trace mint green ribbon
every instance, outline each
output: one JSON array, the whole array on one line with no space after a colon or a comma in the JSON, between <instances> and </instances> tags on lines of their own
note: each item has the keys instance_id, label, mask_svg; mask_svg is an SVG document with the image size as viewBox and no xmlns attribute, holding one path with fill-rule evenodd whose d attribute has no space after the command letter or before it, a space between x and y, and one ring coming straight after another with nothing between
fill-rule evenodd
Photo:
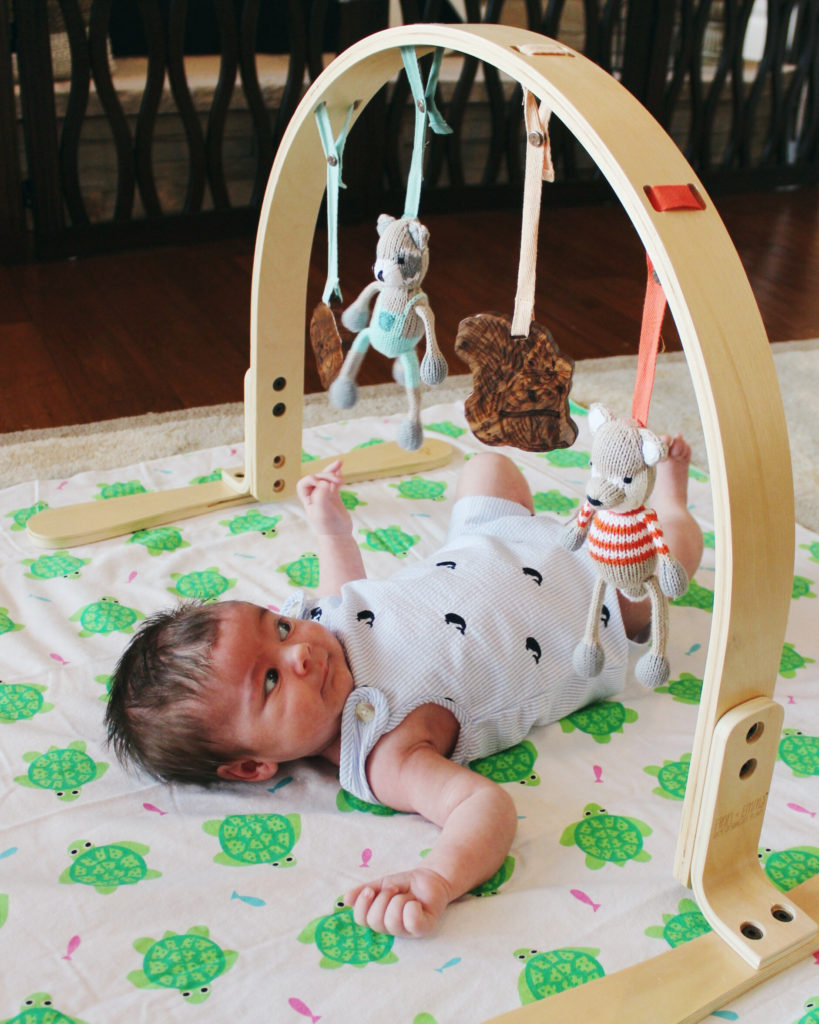
<instances>
[{"instance_id":1,"label":"mint green ribbon","mask_svg":"<svg viewBox=\"0 0 819 1024\"><path fill-rule=\"evenodd\" d=\"M425 144L427 123L436 134L451 134L452 130L445 122L436 105L435 94L443 53L443 47L437 47L434 52L433 60L426 86L423 85L414 46L401 46L400 51L413 96L415 112L415 126L412 158L408 177L404 216L417 218L419 208L423 170L423 152Z\"/></svg>"},{"instance_id":2,"label":"mint green ribbon","mask_svg":"<svg viewBox=\"0 0 819 1024\"><path fill-rule=\"evenodd\" d=\"M343 126L338 136L334 138L326 105L323 101L316 109L315 113L318 129L327 164L327 180L326 193L328 245L328 275L321 301L328 305L334 294L342 302L339 279L338 262L338 199L339 189L346 187L341 179L343 152L356 103L350 106Z\"/></svg>"}]
</instances>

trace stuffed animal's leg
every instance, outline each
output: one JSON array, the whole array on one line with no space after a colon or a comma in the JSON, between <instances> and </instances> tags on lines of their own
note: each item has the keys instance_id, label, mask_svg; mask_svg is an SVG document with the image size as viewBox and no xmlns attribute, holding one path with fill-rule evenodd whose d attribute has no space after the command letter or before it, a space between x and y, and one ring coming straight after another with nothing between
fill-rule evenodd
<instances>
[{"instance_id":1,"label":"stuffed animal's leg","mask_svg":"<svg viewBox=\"0 0 819 1024\"><path fill-rule=\"evenodd\" d=\"M642 685L652 689L665 684L670 677L670 665L665 655L669 629L668 603L655 576L647 578L644 584L649 594L651 605L651 649L640 657L635 667L636 678Z\"/></svg>"},{"instance_id":2,"label":"stuffed animal's leg","mask_svg":"<svg viewBox=\"0 0 819 1024\"><path fill-rule=\"evenodd\" d=\"M348 409L353 407L357 400L357 387L355 383L355 379L365 355L370 345L368 329L364 329L356 336L336 378L331 384L329 390L329 397L332 404L339 409Z\"/></svg>"},{"instance_id":3,"label":"stuffed animal's leg","mask_svg":"<svg viewBox=\"0 0 819 1024\"><path fill-rule=\"evenodd\" d=\"M604 660L604 652L599 640L599 625L606 585L606 581L599 577L595 583L586 624L583 640L576 646L573 655L573 664L576 672L583 678L591 678L599 675L603 668Z\"/></svg>"},{"instance_id":4,"label":"stuffed animal's leg","mask_svg":"<svg viewBox=\"0 0 819 1024\"><path fill-rule=\"evenodd\" d=\"M420 399L419 369L417 357L414 350L400 354L394 365L393 376L404 386L408 401L408 418L399 425L396 435L397 443L406 450L417 450L423 442L423 431L420 415L421 410Z\"/></svg>"},{"instance_id":5,"label":"stuffed animal's leg","mask_svg":"<svg viewBox=\"0 0 819 1024\"><path fill-rule=\"evenodd\" d=\"M424 324L426 339L426 351L420 366L420 378L427 385L436 386L442 383L447 377L448 367L445 359L439 348L435 331L435 321L433 311L427 306L419 304L416 308L416 312Z\"/></svg>"}]
</instances>

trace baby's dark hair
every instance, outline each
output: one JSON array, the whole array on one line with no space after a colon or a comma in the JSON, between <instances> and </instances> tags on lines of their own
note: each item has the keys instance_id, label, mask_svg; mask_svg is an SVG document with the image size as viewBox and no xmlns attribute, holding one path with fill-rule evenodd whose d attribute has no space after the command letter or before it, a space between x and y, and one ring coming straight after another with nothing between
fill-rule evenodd
<instances>
[{"instance_id":1,"label":"baby's dark hair","mask_svg":"<svg viewBox=\"0 0 819 1024\"><path fill-rule=\"evenodd\" d=\"M156 613L145 620L123 653L114 671L105 719L108 733L108 740L122 764L138 766L162 782L178 781L208 786L219 781L218 765L240 758L243 752L218 749L209 737L205 722L205 693L213 682L211 657L218 635L221 609L217 603L186 602L171 610Z\"/></svg>"}]
</instances>

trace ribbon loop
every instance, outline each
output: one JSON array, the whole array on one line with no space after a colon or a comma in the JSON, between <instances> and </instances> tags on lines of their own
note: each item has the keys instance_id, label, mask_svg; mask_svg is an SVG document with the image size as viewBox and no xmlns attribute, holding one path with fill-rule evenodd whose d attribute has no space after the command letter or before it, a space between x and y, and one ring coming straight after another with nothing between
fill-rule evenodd
<instances>
[{"instance_id":1,"label":"ribbon loop","mask_svg":"<svg viewBox=\"0 0 819 1024\"><path fill-rule=\"evenodd\" d=\"M314 112L316 118L318 130L327 165L327 180L326 193L328 244L328 274L322 300L328 306L334 294L342 302L339 279L338 264L338 190L345 187L341 178L344 147L354 111L358 104L354 103L349 107L344 124L338 136L334 138L326 104L322 101Z\"/></svg>"},{"instance_id":2,"label":"ribbon loop","mask_svg":"<svg viewBox=\"0 0 819 1024\"><path fill-rule=\"evenodd\" d=\"M415 123L412 158L408 178L404 217L417 217L420 203L423 161L423 153L428 123L436 134L449 134L453 131L446 123L437 108L434 97L443 54L442 47L436 48L426 86L423 85L414 46L401 46L400 51L414 100Z\"/></svg>"}]
</instances>

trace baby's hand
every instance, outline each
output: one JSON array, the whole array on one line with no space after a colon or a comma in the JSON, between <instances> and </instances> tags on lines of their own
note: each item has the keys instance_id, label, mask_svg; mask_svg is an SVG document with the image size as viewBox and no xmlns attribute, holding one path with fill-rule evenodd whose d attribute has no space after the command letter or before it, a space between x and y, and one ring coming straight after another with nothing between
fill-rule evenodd
<instances>
[{"instance_id":1,"label":"baby's hand","mask_svg":"<svg viewBox=\"0 0 819 1024\"><path fill-rule=\"evenodd\" d=\"M341 459L336 459L321 472L302 477L297 484L297 493L313 528L318 535L346 535L352 532L352 520L340 497L340 489L344 481L341 471Z\"/></svg>"},{"instance_id":2,"label":"baby's hand","mask_svg":"<svg viewBox=\"0 0 819 1024\"><path fill-rule=\"evenodd\" d=\"M376 881L356 887L345 894L345 902L353 907L355 922L362 926L367 926L374 930L404 937L423 937L434 931L450 900L449 887L444 878L436 872L425 868L419 868L413 871L386 876Z\"/></svg>"}]
</instances>

